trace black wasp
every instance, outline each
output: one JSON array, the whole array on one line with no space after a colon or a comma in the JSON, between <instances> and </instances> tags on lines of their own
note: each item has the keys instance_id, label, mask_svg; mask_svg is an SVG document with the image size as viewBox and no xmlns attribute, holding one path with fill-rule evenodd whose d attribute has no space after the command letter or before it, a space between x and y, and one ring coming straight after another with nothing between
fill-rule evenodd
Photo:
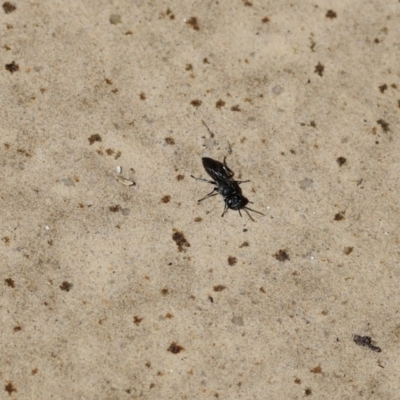
<instances>
[{"instance_id":1,"label":"black wasp","mask_svg":"<svg viewBox=\"0 0 400 400\"><path fill-rule=\"evenodd\" d=\"M224 216L228 209L237 210L242 217L240 209L244 209L249 216L251 220L253 220L248 211L252 211L259 214L264 215L264 214L247 207L249 200L242 195L242 191L239 185L248 181L237 181L233 179L234 174L232 170L226 165L226 156L223 163L209 158L205 157L201 160L206 171L213 181L195 177L191 175L194 179L204 181L215 185L214 189L208 194L197 202L200 202L219 193L224 198L225 204L224 210L221 216Z\"/></svg>"}]
</instances>

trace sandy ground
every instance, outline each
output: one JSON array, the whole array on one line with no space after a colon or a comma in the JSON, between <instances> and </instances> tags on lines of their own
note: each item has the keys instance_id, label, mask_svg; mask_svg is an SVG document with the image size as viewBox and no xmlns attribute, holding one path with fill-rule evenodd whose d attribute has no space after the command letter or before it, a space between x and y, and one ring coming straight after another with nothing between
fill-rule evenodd
<instances>
[{"instance_id":1,"label":"sandy ground","mask_svg":"<svg viewBox=\"0 0 400 400\"><path fill-rule=\"evenodd\" d=\"M1 302L0 399L400 399L400 316L399 215L400 15L399 0L307 1L236 1L74 1L11 1L0 8L1 38L0 147L1 177ZM200 157L210 157L220 161L225 157L237 180L252 180L242 185L244 195L254 203L248 206L266 215L251 213L255 221L230 209L222 219L223 203L221 195L196 204L213 187L190 176L207 178ZM121 178L136 183L128 187Z\"/></svg>"}]
</instances>

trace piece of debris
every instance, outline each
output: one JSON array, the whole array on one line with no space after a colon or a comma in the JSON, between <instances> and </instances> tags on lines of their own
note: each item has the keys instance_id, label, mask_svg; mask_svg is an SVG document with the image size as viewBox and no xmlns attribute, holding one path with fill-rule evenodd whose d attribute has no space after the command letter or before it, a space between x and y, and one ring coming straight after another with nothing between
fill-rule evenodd
<instances>
[{"instance_id":1,"label":"piece of debris","mask_svg":"<svg viewBox=\"0 0 400 400\"><path fill-rule=\"evenodd\" d=\"M133 180L125 178L121 176L117 175L116 177L117 181L126 186L133 186L137 184L133 181Z\"/></svg>"},{"instance_id":2,"label":"piece of debris","mask_svg":"<svg viewBox=\"0 0 400 400\"><path fill-rule=\"evenodd\" d=\"M360 346L367 347L373 351L377 352L381 352L381 348L372 344L372 340L371 337L367 336L353 335L353 340L356 344Z\"/></svg>"}]
</instances>

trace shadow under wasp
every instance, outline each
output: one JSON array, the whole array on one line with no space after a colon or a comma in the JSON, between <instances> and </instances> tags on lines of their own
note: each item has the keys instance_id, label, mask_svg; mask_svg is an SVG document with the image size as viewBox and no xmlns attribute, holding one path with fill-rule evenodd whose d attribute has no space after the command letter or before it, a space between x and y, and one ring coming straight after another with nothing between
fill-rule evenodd
<instances>
[{"instance_id":1,"label":"shadow under wasp","mask_svg":"<svg viewBox=\"0 0 400 400\"><path fill-rule=\"evenodd\" d=\"M247 203L251 203L247 198L243 196L242 191L239 185L242 183L249 182L249 180L243 181L237 181L233 179L234 174L232 170L226 165L226 156L223 163L203 156L202 161L204 168L209 176L214 180L212 181L201 178L197 178L192 175L190 176L197 180L201 180L215 185L214 189L208 194L197 202L199 203L210 197L217 195L218 193L223 197L225 204L224 210L221 216L222 218L228 210L228 209L237 210L242 217L241 209L245 210L251 220L254 221L247 210L263 215L265 214L247 207Z\"/></svg>"}]
</instances>

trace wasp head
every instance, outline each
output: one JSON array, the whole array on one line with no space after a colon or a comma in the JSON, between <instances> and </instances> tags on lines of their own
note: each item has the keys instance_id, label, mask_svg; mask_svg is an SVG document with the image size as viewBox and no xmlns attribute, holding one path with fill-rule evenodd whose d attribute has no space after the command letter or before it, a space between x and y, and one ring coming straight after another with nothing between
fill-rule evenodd
<instances>
[{"instance_id":1,"label":"wasp head","mask_svg":"<svg viewBox=\"0 0 400 400\"><path fill-rule=\"evenodd\" d=\"M232 194L232 195L228 197L225 199L227 207L233 210L239 210L245 207L248 202L248 200L243 196L239 194Z\"/></svg>"}]
</instances>

